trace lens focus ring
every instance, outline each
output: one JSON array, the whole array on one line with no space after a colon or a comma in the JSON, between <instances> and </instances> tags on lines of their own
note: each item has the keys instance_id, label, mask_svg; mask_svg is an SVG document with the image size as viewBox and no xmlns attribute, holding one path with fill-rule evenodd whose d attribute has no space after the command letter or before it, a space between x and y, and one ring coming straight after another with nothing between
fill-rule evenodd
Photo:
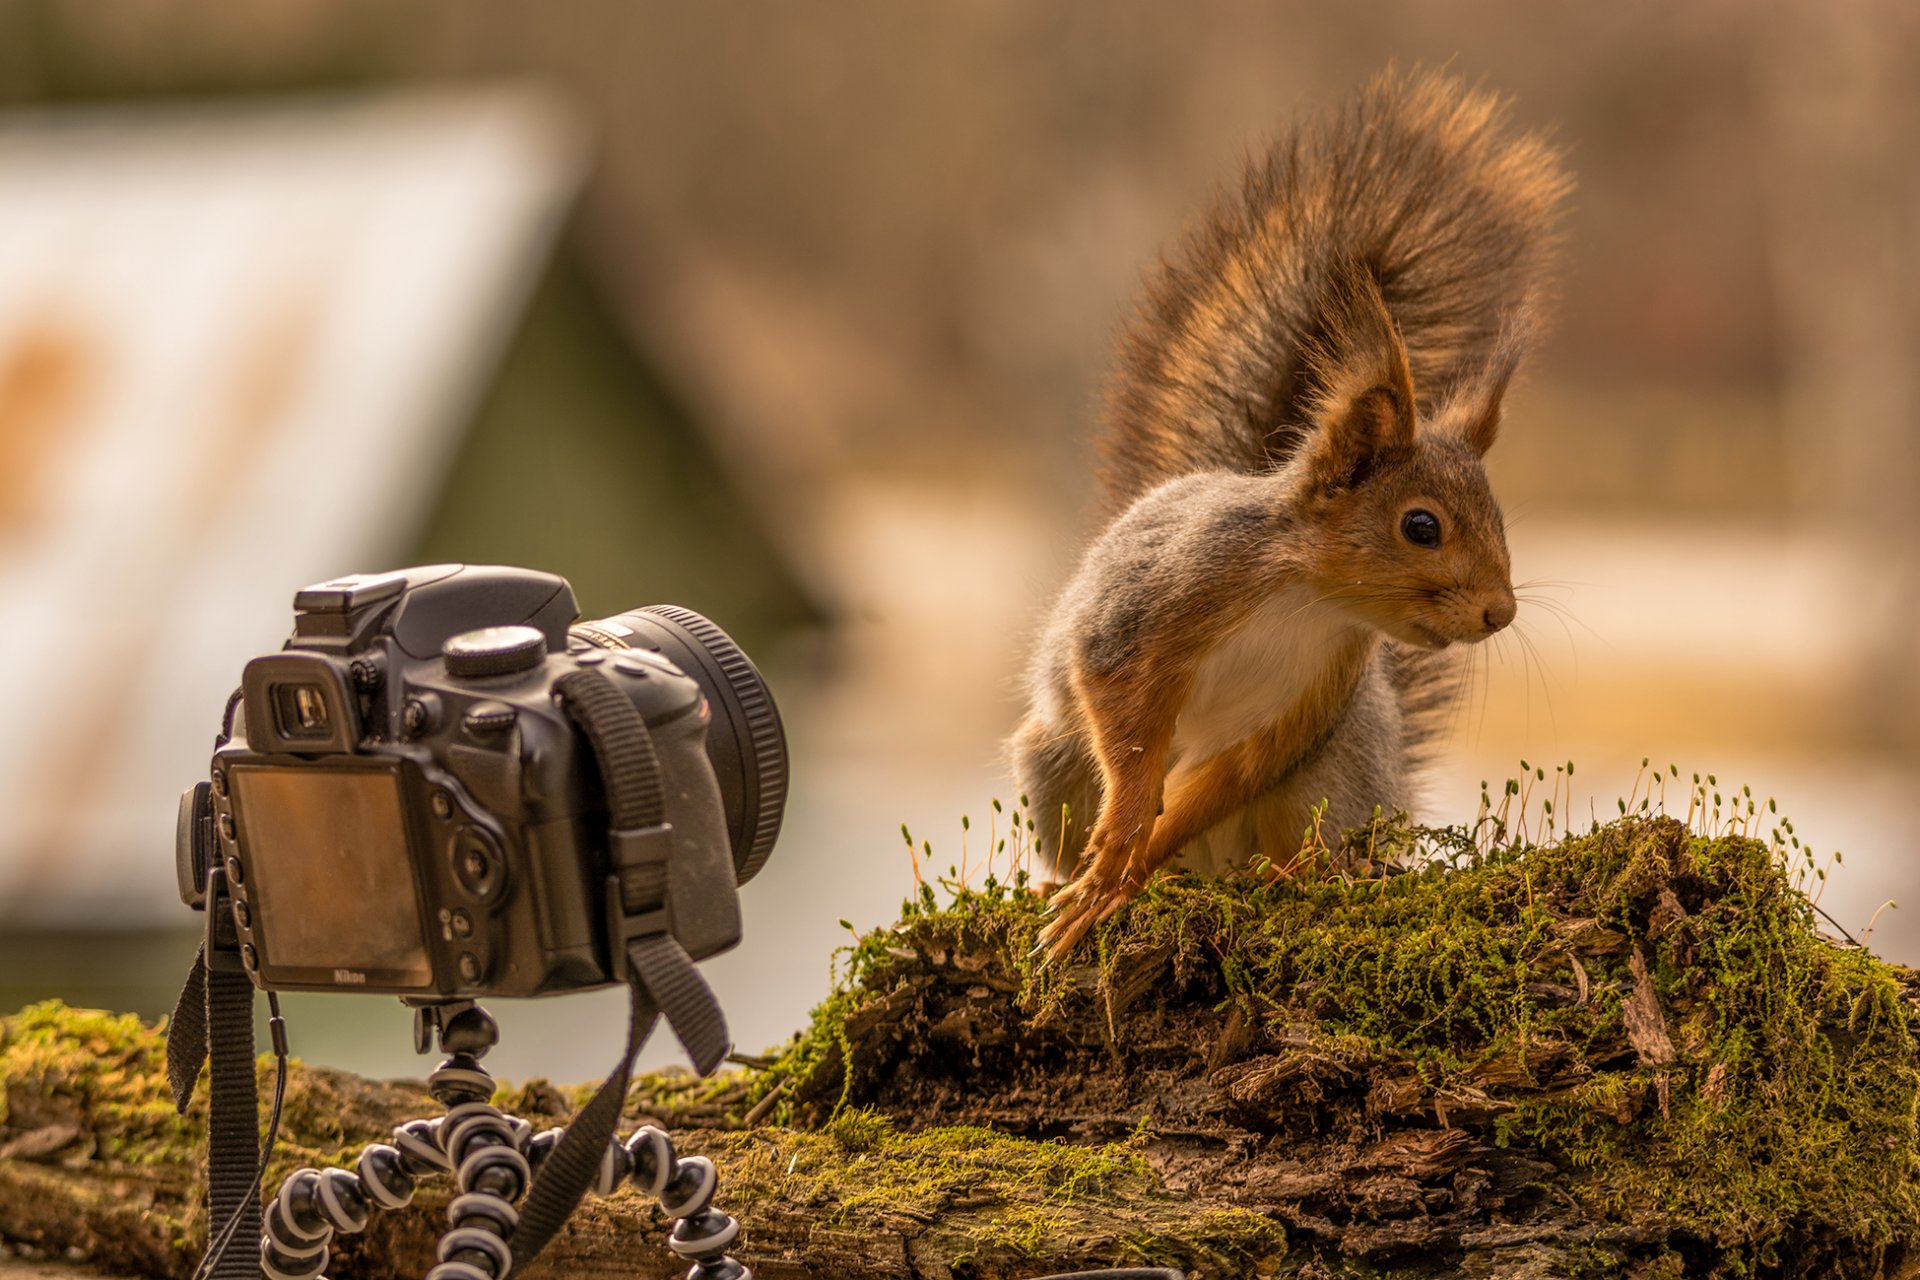
<instances>
[{"instance_id":1,"label":"lens focus ring","mask_svg":"<svg viewBox=\"0 0 1920 1280\"><path fill-rule=\"evenodd\" d=\"M787 753L781 722L767 686L745 653L722 629L697 612L675 605L656 605L636 611L679 627L697 643L717 668L731 690L733 709L741 717L756 783L757 802L747 815L749 828L735 850L737 881L745 884L766 862L779 832L789 782Z\"/></svg>"}]
</instances>

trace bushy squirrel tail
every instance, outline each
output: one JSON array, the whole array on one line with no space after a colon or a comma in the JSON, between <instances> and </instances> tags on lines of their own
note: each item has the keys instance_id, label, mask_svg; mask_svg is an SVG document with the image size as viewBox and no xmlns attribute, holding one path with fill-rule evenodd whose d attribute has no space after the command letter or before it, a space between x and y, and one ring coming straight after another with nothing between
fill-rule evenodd
<instances>
[{"instance_id":1,"label":"bushy squirrel tail","mask_svg":"<svg viewBox=\"0 0 1920 1280\"><path fill-rule=\"evenodd\" d=\"M1422 417L1461 379L1476 377L1526 329L1544 296L1557 240L1558 211L1572 185L1555 149L1537 135L1510 133L1503 101L1439 74L1386 72L1375 78L1346 110L1307 121L1253 161L1238 191L1225 191L1186 239L1179 255L1152 273L1139 309L1121 334L1116 372L1108 391L1099 444L1108 516L1162 481L1205 468L1260 473L1284 463L1304 437L1319 375L1309 353L1325 349L1333 283L1357 265L1370 271L1403 338Z\"/></svg>"}]
</instances>

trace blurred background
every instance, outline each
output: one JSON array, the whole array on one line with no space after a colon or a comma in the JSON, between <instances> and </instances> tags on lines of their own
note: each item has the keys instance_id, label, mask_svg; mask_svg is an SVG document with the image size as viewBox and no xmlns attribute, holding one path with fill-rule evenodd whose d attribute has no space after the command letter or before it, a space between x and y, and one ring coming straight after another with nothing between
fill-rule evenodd
<instances>
[{"instance_id":1,"label":"blurred background","mask_svg":"<svg viewBox=\"0 0 1920 1280\"><path fill-rule=\"evenodd\" d=\"M782 848L744 895L747 942L709 967L744 1050L783 1040L826 989L841 930L890 921L913 882L899 824L957 863L964 813L978 863L993 796L1012 800L1001 756L1029 635L1088 534L1087 440L1114 330L1146 266L1283 121L1347 94L1386 62L1437 64L1514 96L1520 123L1554 131L1580 180L1559 327L1516 398L1492 464L1520 577L1541 600L1479 657L1421 816L1460 822L1519 762L1578 762L1573 813L1609 814L1645 756L1773 797L1821 851L1846 850L1821 904L1854 932L1889 898L1871 943L1893 959L1920 960L1909 777L1920 755L1912 634L1920 616L1920 166L1920 12L1899 3L1544 6L1517 1L1362 5L576 3L0 0L0 716L0 1008L51 995L157 1015L170 1007L195 941L173 889L172 820L244 660L283 641L294 588L344 572L450 559L528 564L569 576L589 616L671 599L721 620L775 682L794 749L794 791ZM500 1073L596 1079L618 1054L625 997L602 994L501 1006ZM343 995L290 1002L296 1053L365 1072L421 1073L396 1001Z\"/></svg>"}]
</instances>

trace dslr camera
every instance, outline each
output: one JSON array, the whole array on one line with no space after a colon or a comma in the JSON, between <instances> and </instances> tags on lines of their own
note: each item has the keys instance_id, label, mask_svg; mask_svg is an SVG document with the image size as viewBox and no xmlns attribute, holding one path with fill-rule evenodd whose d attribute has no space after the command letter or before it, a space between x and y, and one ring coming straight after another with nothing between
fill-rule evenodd
<instances>
[{"instance_id":1,"label":"dslr camera","mask_svg":"<svg viewBox=\"0 0 1920 1280\"><path fill-rule=\"evenodd\" d=\"M737 888L764 865L780 827L789 773L783 729L769 690L751 661L718 626L686 608L657 605L583 623L568 583L556 575L499 566L442 565L331 580L296 593L294 632L281 652L252 659L228 708L208 777L183 795L175 844L180 893L189 906L206 907L211 871L220 869L237 951L252 982L265 989L388 992L414 1003L569 992L627 980L625 942L643 932L668 932L694 961L733 946L740 934ZM644 822L617 816L619 792L641 796Z\"/></svg>"},{"instance_id":2,"label":"dslr camera","mask_svg":"<svg viewBox=\"0 0 1920 1280\"><path fill-rule=\"evenodd\" d=\"M199 1274L323 1280L333 1236L366 1230L373 1208L403 1208L420 1178L450 1172L458 1184L427 1280L505 1280L538 1257L590 1186L606 1195L631 1176L675 1219L668 1247L692 1263L692 1280L751 1280L752 1271L728 1255L739 1223L712 1206L718 1176L705 1156L678 1157L666 1132L646 1125L623 1143L613 1139L635 1054L663 1013L703 1075L718 1066L727 1044L723 1015L693 963L739 941L738 888L764 865L779 831L789 777L784 732L769 690L748 658L715 624L685 608L657 605L582 623L570 585L553 574L492 566L440 565L329 581L296 593L294 633L281 652L252 659L228 705L207 779L181 797L175 857L182 900L208 913L207 939L168 1027L168 1080L184 1113L205 1060L212 1062L208 1114L209 1241ZM257 1196L278 1132L289 1053L274 991L334 990L392 993L416 1007L416 1050L437 1036L448 1057L426 1082L446 1115L404 1122L347 1168L296 1169L262 1208ZM619 982L633 988L627 1047L614 1071L566 1129L540 1133L491 1106L494 1083L478 1061L498 1036L477 998L562 993ZM254 986L268 991L278 1072L264 1150L258 1143L252 1004ZM1179 1280L1173 1271L1105 1272L1116 1280ZM232 1253L258 1239L258 1262Z\"/></svg>"}]
</instances>

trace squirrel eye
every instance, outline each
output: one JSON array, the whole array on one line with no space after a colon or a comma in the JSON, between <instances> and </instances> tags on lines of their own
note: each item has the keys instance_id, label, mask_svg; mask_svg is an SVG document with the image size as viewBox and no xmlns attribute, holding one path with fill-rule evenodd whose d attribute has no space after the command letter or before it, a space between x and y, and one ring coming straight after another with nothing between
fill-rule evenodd
<instances>
[{"instance_id":1,"label":"squirrel eye","mask_svg":"<svg viewBox=\"0 0 1920 1280\"><path fill-rule=\"evenodd\" d=\"M1402 515L1401 532L1408 541L1423 547L1438 547L1441 541L1441 528L1438 518L1432 513L1424 509L1414 509Z\"/></svg>"}]
</instances>

